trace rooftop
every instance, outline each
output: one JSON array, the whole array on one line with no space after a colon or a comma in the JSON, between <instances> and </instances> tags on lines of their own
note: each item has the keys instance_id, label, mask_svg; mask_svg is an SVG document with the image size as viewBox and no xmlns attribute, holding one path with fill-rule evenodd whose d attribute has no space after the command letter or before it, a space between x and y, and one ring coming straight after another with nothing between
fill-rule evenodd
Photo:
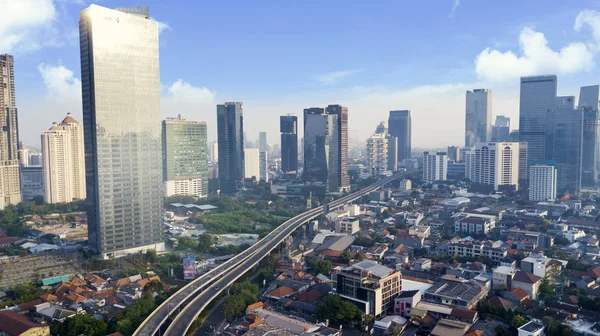
<instances>
[{"instance_id":1,"label":"rooftop","mask_svg":"<svg viewBox=\"0 0 600 336\"><path fill-rule=\"evenodd\" d=\"M519 328L517 329L532 333L539 330L544 328L545 327L541 324L534 321L531 321L527 323Z\"/></svg>"},{"instance_id":2,"label":"rooftop","mask_svg":"<svg viewBox=\"0 0 600 336\"><path fill-rule=\"evenodd\" d=\"M7 334L9 336L15 336L25 334L29 330L33 328L49 328L48 326L40 324L33 322L23 315L18 314L11 310L0 311L0 330Z\"/></svg>"},{"instance_id":3,"label":"rooftop","mask_svg":"<svg viewBox=\"0 0 600 336\"><path fill-rule=\"evenodd\" d=\"M386 266L380 264L374 261L369 260L365 260L352 265L343 269L343 271L351 272L356 269L370 272L371 275L380 278L384 278L391 274L396 272L396 271Z\"/></svg>"}]
</instances>

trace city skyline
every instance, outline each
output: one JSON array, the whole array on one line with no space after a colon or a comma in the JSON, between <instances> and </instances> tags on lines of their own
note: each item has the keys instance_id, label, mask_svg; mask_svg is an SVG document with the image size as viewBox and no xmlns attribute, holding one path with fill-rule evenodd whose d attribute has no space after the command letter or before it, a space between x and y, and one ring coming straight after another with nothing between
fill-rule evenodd
<instances>
[{"instance_id":1,"label":"city skyline","mask_svg":"<svg viewBox=\"0 0 600 336\"><path fill-rule=\"evenodd\" d=\"M216 119L213 111L216 104L223 101L244 100L247 114L246 131L254 138L259 131L266 131L273 143L277 143L278 125L260 123L266 118L275 118L285 112L300 116L305 106L321 106L332 101L347 106L354 112L349 117L349 134L361 142L369 136L371 127L362 127L372 116L377 120L384 120L388 110L408 108L413 112L413 145L417 147L444 146L448 144L461 144L464 131L464 92L469 89L484 87L494 91L494 112L511 117L513 130L518 128L518 76L555 73L560 77L559 95L578 95L580 86L595 84L598 73L595 63L597 52L593 32L600 30L595 23L599 7L595 2L579 2L577 7L554 1L552 6L540 6L534 2L518 5L522 13L536 9L536 17L514 15L515 1L504 6L489 4L496 14L511 13L498 27L487 27L475 34L472 27L480 27L486 16L480 3L461 3L454 11L451 0L427 11L421 4L412 4L410 23L414 24L415 37L406 37L401 34L399 46L389 50L391 56L395 48L416 43L420 51L430 50L436 42L442 47L458 43L462 48L456 48L441 62L435 61L433 56L407 54L402 62L387 56L374 65L371 57L348 46L344 47L347 60L332 68L328 62L313 60L302 64L307 68L299 73L273 55L264 56L270 49L249 54L245 60L236 64L230 56L217 60L211 53L193 48L190 52L194 63L201 60L197 71L187 71L181 67L192 60L173 56L190 45L184 42L189 36L183 27L192 21L188 14L174 13L165 10L165 4L147 1L160 25L161 30L162 118L184 112L190 119L208 122L209 141L216 140ZM5 28L0 29L0 39L22 32L31 39L0 44L1 51L16 54L18 103L22 129L33 130L23 134L22 139L27 145L36 145L36 137L48 124L70 111L76 119L81 118L80 79L77 63L77 39L68 39L69 29L76 29L76 15L86 5L32 0L42 18L38 21L17 24L24 14L15 13ZM236 26L206 38L221 45L221 38L237 34L245 40L261 31L275 29L293 33L294 20L287 22L272 22L272 26L245 27L246 33ZM350 20L363 20L369 11L390 9L383 12L405 9L402 4L369 4L360 4L365 13L352 9L341 9ZM290 50L307 47L292 35L288 44L275 34L261 34L269 37L256 40L257 46L265 43L281 45ZM53 46L36 39L33 35L40 26L56 26L59 36ZM416 22L425 15L448 22L448 33L437 36L437 32ZM399 23L387 22L380 37L376 41L398 35L405 27ZM345 38L339 28L317 40L318 47L327 49L333 38ZM372 30L367 30L353 35L368 47L372 45L367 36ZM272 9L285 16L291 16L297 4ZM318 18L339 9L331 4L322 7L322 12L310 14ZM543 63L524 55L522 48L544 55ZM223 81L222 72L236 71L237 83ZM226 4L195 4L211 13ZM282 74L271 71L264 73L265 63L272 64L286 76L280 84ZM235 15L248 8L246 4L236 3ZM571 49L581 61L574 64L568 55ZM118 7L117 2L107 0L101 4L107 7ZM495 70L489 64L493 61L504 65ZM215 15L202 25L210 25L219 15ZM316 27L308 29L307 34L316 36ZM257 68L245 67L249 62L258 62ZM419 69L424 73L414 77L412 69ZM232 48L236 43L228 43L227 48ZM258 12L264 3L258 2ZM439 121L431 125L431 118ZM438 135L431 138L430 131ZM261 70L260 80L255 80Z\"/></svg>"}]
</instances>

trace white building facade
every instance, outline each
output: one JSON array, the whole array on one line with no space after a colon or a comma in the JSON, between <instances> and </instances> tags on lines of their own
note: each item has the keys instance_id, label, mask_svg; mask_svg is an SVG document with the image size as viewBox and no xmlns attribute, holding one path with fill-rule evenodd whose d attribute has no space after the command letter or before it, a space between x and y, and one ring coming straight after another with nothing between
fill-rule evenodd
<instances>
[{"instance_id":1,"label":"white building facade","mask_svg":"<svg viewBox=\"0 0 600 336\"><path fill-rule=\"evenodd\" d=\"M380 175L387 170L388 166L388 138L385 133L376 133L371 136L367 141L366 146L367 164L368 170L370 174L375 177Z\"/></svg>"},{"instance_id":2,"label":"white building facade","mask_svg":"<svg viewBox=\"0 0 600 336\"><path fill-rule=\"evenodd\" d=\"M423 165L423 179L425 182L432 183L436 181L443 181L447 180L447 174L448 158L447 153L443 152L439 152L435 153L431 152L424 152Z\"/></svg>"},{"instance_id":3,"label":"white building facade","mask_svg":"<svg viewBox=\"0 0 600 336\"><path fill-rule=\"evenodd\" d=\"M465 153L465 177L476 183L494 186L494 190L498 190L502 186L513 186L518 190L519 172L519 143L515 142L492 142L488 143L477 143L474 148Z\"/></svg>"},{"instance_id":4,"label":"white building facade","mask_svg":"<svg viewBox=\"0 0 600 336\"><path fill-rule=\"evenodd\" d=\"M63 203L86 198L85 167L84 149L83 126L75 121L69 112L66 117L60 124L56 123L48 130L44 132L41 137L43 165L44 187L44 198L47 203Z\"/></svg>"},{"instance_id":5,"label":"white building facade","mask_svg":"<svg viewBox=\"0 0 600 336\"><path fill-rule=\"evenodd\" d=\"M244 178L254 178L259 181L260 175L260 153L258 148L244 148L245 171Z\"/></svg>"},{"instance_id":6,"label":"white building facade","mask_svg":"<svg viewBox=\"0 0 600 336\"><path fill-rule=\"evenodd\" d=\"M556 199L557 177L557 171L556 166L552 163L533 163L529 168L529 201L553 201Z\"/></svg>"}]
</instances>

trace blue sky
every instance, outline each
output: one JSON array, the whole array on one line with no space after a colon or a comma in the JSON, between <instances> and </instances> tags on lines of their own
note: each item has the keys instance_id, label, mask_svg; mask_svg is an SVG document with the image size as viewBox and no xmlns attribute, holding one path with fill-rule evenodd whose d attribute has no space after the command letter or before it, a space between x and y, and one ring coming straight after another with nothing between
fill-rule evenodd
<instances>
[{"instance_id":1,"label":"blue sky","mask_svg":"<svg viewBox=\"0 0 600 336\"><path fill-rule=\"evenodd\" d=\"M189 119L206 120L209 124L209 138L216 138L216 103L226 101L244 101L245 125L249 137L255 140L259 131L268 131L270 143L278 143L278 116L287 113L301 114L304 107L342 104L349 107L351 138L362 141L371 134L391 109L411 109L413 116L413 145L423 147L462 144L464 136L464 90L482 87L491 88L494 94L493 111L495 115L509 115L515 128L518 122L518 84L520 75L555 73L559 75L559 94L577 95L579 86L600 83L600 74L596 64L600 53L600 1L480 1L470 0L388 1L329 0L325 1L159 0L114 1L105 0L94 3L110 8L145 5L150 6L152 17L161 23L160 47L163 117L184 113ZM0 53L13 53L16 59L17 102L19 107L21 139L27 144L39 147L39 133L70 111L81 120L78 33L79 11L91 3L83 0L0 0L0 8L11 8L10 21L0 24Z\"/></svg>"}]
</instances>

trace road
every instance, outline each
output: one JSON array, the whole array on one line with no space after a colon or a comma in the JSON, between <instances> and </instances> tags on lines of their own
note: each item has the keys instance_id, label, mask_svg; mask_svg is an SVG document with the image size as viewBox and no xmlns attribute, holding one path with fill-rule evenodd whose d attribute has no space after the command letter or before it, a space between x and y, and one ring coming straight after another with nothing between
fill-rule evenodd
<instances>
[{"instance_id":1,"label":"road","mask_svg":"<svg viewBox=\"0 0 600 336\"><path fill-rule=\"evenodd\" d=\"M226 270L220 271L218 276L213 279L207 289L201 292L177 314L165 332L164 336L183 336L186 332L193 321L211 301L221 293L226 288L251 269L273 250L288 236L306 222L319 216L323 210L321 205L320 207L310 210L285 222L258 242L240 254L237 258L243 258L242 262L237 262L234 266ZM352 193L330 203L330 209L331 209L355 200L371 192L392 181L416 172L401 172L380 181L357 192ZM250 250L250 253L245 253Z\"/></svg>"},{"instance_id":2,"label":"road","mask_svg":"<svg viewBox=\"0 0 600 336\"><path fill-rule=\"evenodd\" d=\"M220 332L221 326L225 324L225 315L222 310L223 306L224 300L222 300L212 309L206 317L202 325L194 334L196 336L208 336L216 334L215 331Z\"/></svg>"}]
</instances>

